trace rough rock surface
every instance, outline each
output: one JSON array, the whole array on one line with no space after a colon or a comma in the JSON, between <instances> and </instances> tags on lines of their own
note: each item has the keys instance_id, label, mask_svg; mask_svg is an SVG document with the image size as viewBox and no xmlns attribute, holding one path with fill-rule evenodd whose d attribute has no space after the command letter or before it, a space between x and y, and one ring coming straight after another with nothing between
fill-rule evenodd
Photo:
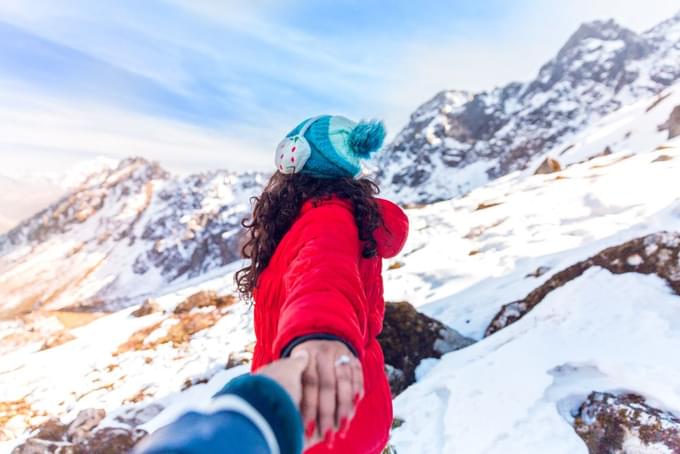
<instances>
[{"instance_id":1,"label":"rough rock surface","mask_svg":"<svg viewBox=\"0 0 680 454\"><path fill-rule=\"evenodd\" d=\"M536 170L535 173L536 175L543 174L548 174L558 172L563 169L560 162L555 159L547 157Z\"/></svg>"},{"instance_id":2,"label":"rough rock surface","mask_svg":"<svg viewBox=\"0 0 680 454\"><path fill-rule=\"evenodd\" d=\"M56 347L70 341L76 338L67 330L60 330L47 338L43 344L40 349L41 351Z\"/></svg>"},{"instance_id":3,"label":"rough rock surface","mask_svg":"<svg viewBox=\"0 0 680 454\"><path fill-rule=\"evenodd\" d=\"M131 315L135 317L140 317L148 315L152 313L158 312L162 311L159 305L154 299L148 298L141 304L139 308L132 312Z\"/></svg>"},{"instance_id":4,"label":"rough rock surface","mask_svg":"<svg viewBox=\"0 0 680 454\"><path fill-rule=\"evenodd\" d=\"M393 395L397 395L415 381L415 370L422 360L426 358L440 358L443 354L460 349L475 342L471 339L467 338L438 321L418 312L413 306L406 302L386 302L383 332L377 337L384 351L385 361L388 366L387 371Z\"/></svg>"},{"instance_id":5,"label":"rough rock surface","mask_svg":"<svg viewBox=\"0 0 680 454\"><path fill-rule=\"evenodd\" d=\"M584 441L588 447L590 454L665 453L671 454L680 453L680 418L648 405L643 397L634 394L614 395L608 393L592 392L581 406L576 416L574 425L577 433Z\"/></svg>"},{"instance_id":6,"label":"rough rock surface","mask_svg":"<svg viewBox=\"0 0 680 454\"><path fill-rule=\"evenodd\" d=\"M522 300L512 302L503 306L493 319L484 334L488 336L513 323L521 318L538 304L552 291L579 277L591 267L598 266L606 269L615 274L634 272L645 274L655 274L666 281L676 294L680 294L680 232L660 232L631 240L619 245L608 248L588 259L577 263L553 275L543 284L534 290Z\"/></svg>"},{"instance_id":7,"label":"rough rock surface","mask_svg":"<svg viewBox=\"0 0 680 454\"><path fill-rule=\"evenodd\" d=\"M79 454L93 453L102 454L117 454L130 452L133 447L146 435L145 431L132 427L98 427L106 415L105 410L97 409L87 409L80 412L72 422L67 425L55 418L51 418L36 429L33 435L22 444L13 449L12 454L42 454L46 453Z\"/></svg>"},{"instance_id":8,"label":"rough rock surface","mask_svg":"<svg viewBox=\"0 0 680 454\"><path fill-rule=\"evenodd\" d=\"M680 136L680 106L676 106L671 113L667 124L668 128L668 136L670 140L676 137Z\"/></svg>"},{"instance_id":9,"label":"rough rock surface","mask_svg":"<svg viewBox=\"0 0 680 454\"><path fill-rule=\"evenodd\" d=\"M195 308L215 307L218 308L228 307L237 302L237 298L233 295L230 294L226 295L219 295L214 291L201 291L191 295L184 301L177 305L174 310L175 315L188 312Z\"/></svg>"}]
</instances>

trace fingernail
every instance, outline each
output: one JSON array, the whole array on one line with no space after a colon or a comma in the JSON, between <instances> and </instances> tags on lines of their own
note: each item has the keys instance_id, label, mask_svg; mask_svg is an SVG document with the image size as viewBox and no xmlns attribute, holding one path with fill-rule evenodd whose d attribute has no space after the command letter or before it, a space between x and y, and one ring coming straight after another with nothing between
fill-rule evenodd
<instances>
[{"instance_id":1,"label":"fingernail","mask_svg":"<svg viewBox=\"0 0 680 454\"><path fill-rule=\"evenodd\" d=\"M312 438L315 428L315 420L314 422L313 420L308 423L306 428L305 433L306 438Z\"/></svg>"},{"instance_id":2,"label":"fingernail","mask_svg":"<svg viewBox=\"0 0 680 454\"><path fill-rule=\"evenodd\" d=\"M328 429L324 437L324 443L328 445L328 447L332 449L334 444L335 439L334 434L331 429Z\"/></svg>"}]
</instances>

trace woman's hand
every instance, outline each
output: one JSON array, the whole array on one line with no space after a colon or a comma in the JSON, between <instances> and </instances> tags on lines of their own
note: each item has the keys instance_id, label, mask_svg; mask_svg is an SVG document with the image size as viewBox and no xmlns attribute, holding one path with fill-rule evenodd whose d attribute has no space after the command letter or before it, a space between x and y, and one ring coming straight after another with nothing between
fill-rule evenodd
<instances>
[{"instance_id":1,"label":"woman's hand","mask_svg":"<svg viewBox=\"0 0 680 454\"><path fill-rule=\"evenodd\" d=\"M336 431L343 438L354 414L356 405L363 396L363 371L360 363L342 342L325 340L310 340L300 344L292 350L291 356L295 356L297 352L303 350L309 352L309 361L302 375L302 390L301 409L308 446L321 441L332 444Z\"/></svg>"}]
</instances>

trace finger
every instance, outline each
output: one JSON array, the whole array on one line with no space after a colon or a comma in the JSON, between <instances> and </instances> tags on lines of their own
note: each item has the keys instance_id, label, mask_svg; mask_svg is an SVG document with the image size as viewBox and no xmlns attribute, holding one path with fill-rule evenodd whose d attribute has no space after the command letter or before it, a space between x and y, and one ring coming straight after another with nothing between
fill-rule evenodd
<instances>
[{"instance_id":1,"label":"finger","mask_svg":"<svg viewBox=\"0 0 680 454\"><path fill-rule=\"evenodd\" d=\"M340 434L344 434L348 425L353 412L353 384L351 363L338 363L337 358L334 364L336 377L337 409L335 422Z\"/></svg>"},{"instance_id":2,"label":"finger","mask_svg":"<svg viewBox=\"0 0 680 454\"><path fill-rule=\"evenodd\" d=\"M307 367L310 361L310 357L309 353L305 350L301 349L302 350L296 350L291 356L290 363L290 367L294 374L302 374Z\"/></svg>"},{"instance_id":3,"label":"finger","mask_svg":"<svg viewBox=\"0 0 680 454\"><path fill-rule=\"evenodd\" d=\"M352 401L355 408L360 399L363 398L364 392L364 382L363 371L361 363L358 359L354 358L351 363L350 366L352 370L352 376L353 394Z\"/></svg>"},{"instance_id":4,"label":"finger","mask_svg":"<svg viewBox=\"0 0 680 454\"><path fill-rule=\"evenodd\" d=\"M305 434L307 438L311 438L317 431L317 413L319 393L319 379L316 364L316 357L310 354L307 367L302 375L302 396L300 408L305 427Z\"/></svg>"},{"instance_id":5,"label":"finger","mask_svg":"<svg viewBox=\"0 0 680 454\"><path fill-rule=\"evenodd\" d=\"M324 441L329 442L332 436L332 432L335 428L336 398L336 381L334 364L335 360L335 355L330 354L320 355L317 359L317 369L319 373L319 394L318 419L321 437L324 437Z\"/></svg>"}]
</instances>

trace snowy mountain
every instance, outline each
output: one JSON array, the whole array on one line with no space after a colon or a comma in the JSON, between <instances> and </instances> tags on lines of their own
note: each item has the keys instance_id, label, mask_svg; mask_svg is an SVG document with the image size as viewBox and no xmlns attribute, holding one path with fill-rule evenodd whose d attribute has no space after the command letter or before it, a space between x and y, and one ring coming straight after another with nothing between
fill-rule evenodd
<instances>
[{"instance_id":1,"label":"snowy mountain","mask_svg":"<svg viewBox=\"0 0 680 454\"><path fill-rule=\"evenodd\" d=\"M89 175L77 189L0 237L0 286L3 296L0 312L3 316L26 313L36 309L54 309L68 307L97 311L138 301L171 282L199 275L237 259L241 219L250 211L249 199L263 183L264 176L257 173L236 174L224 171L174 178L156 164L140 159L123 160L117 167L105 168Z\"/></svg>"},{"instance_id":2,"label":"snowy mountain","mask_svg":"<svg viewBox=\"0 0 680 454\"><path fill-rule=\"evenodd\" d=\"M543 66L534 80L526 83L511 83L488 92L474 94L457 91L443 91L415 111L407 125L381 155L378 175L389 196L405 203L420 203L446 199L463 194L489 181L514 171L524 169L535 160L548 153L555 154L571 146L573 136L603 116L637 100L657 94L680 78L680 13L640 35L611 21L584 23L571 37L553 59Z\"/></svg>"}]
</instances>

